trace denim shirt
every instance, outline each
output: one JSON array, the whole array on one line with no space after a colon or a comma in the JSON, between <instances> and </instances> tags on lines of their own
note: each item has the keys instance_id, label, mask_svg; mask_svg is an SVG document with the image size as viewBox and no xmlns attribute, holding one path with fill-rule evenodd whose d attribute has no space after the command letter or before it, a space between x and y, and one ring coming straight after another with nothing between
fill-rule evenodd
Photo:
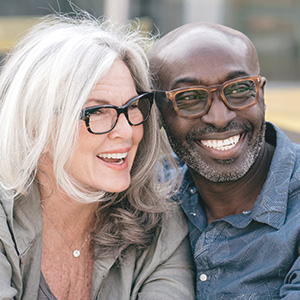
<instances>
[{"instance_id":1,"label":"denim shirt","mask_svg":"<svg viewBox=\"0 0 300 300\"><path fill-rule=\"evenodd\" d=\"M233 215L214 221L207 226L205 213L200 205L196 187L186 165L182 167L183 175L183 183L179 192L175 197L175 201L180 201L189 222L189 236L197 274L196 286L197 300L254 299L266 300L271 299L300 299L300 260L299 256L300 246L300 145L292 144L283 132L271 124L267 122L266 140L276 146L267 179L252 209L237 215Z\"/></svg>"}]
</instances>

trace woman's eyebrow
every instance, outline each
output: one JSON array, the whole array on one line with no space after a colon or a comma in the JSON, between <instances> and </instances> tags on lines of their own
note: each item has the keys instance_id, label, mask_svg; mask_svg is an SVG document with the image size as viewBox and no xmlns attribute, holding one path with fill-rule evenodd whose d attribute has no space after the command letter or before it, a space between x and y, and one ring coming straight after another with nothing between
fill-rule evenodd
<instances>
[{"instance_id":1,"label":"woman's eyebrow","mask_svg":"<svg viewBox=\"0 0 300 300\"><path fill-rule=\"evenodd\" d=\"M91 98L87 100L85 104L86 105L90 105L92 103L94 105L103 105L110 104L109 101L102 99L97 99Z\"/></svg>"}]
</instances>

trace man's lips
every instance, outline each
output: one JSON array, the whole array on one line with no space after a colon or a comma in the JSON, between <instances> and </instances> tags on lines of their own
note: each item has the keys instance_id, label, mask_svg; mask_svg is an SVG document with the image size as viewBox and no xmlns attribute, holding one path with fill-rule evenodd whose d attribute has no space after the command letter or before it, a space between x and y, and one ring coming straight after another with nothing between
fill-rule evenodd
<instances>
[{"instance_id":1,"label":"man's lips","mask_svg":"<svg viewBox=\"0 0 300 300\"><path fill-rule=\"evenodd\" d=\"M108 163L115 164L121 164L123 163L125 158L127 157L128 153L129 152L124 152L122 153L101 153L97 155L97 157L104 161Z\"/></svg>"},{"instance_id":2,"label":"man's lips","mask_svg":"<svg viewBox=\"0 0 300 300\"><path fill-rule=\"evenodd\" d=\"M238 134L236 135L235 135L225 139L217 139L205 140L201 140L200 143L205 147L214 149L220 151L225 151L234 148L239 141L242 135Z\"/></svg>"}]
</instances>

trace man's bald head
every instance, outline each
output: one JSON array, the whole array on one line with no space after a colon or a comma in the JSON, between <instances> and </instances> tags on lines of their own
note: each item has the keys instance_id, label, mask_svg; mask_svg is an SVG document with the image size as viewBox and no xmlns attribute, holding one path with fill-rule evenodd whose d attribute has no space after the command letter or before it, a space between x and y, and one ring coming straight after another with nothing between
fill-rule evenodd
<instances>
[{"instance_id":1,"label":"man's bald head","mask_svg":"<svg viewBox=\"0 0 300 300\"><path fill-rule=\"evenodd\" d=\"M197 22L184 25L172 31L156 42L149 52L150 67L152 72L157 75L157 80L155 84L155 89L169 89L168 80L169 67L176 65L179 74L182 66L186 68L187 64L194 65L197 61L196 57L201 57L211 65L222 62L225 64L231 60L238 58L250 69L253 75L259 73L259 64L256 50L252 42L242 33L228 27L217 24L204 22ZM202 65L199 64L200 69Z\"/></svg>"}]
</instances>

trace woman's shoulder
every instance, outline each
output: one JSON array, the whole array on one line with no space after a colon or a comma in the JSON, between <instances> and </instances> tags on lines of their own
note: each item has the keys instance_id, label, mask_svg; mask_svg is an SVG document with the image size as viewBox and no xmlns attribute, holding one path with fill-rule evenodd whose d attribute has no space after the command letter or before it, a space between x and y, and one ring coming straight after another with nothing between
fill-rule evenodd
<instances>
[{"instance_id":1,"label":"woman's shoulder","mask_svg":"<svg viewBox=\"0 0 300 300\"><path fill-rule=\"evenodd\" d=\"M173 202L171 206L164 214L163 212L162 221L157 231L155 238L150 246L144 251L143 255L146 260L148 259L153 260L159 263L166 261L170 257L180 248L189 248L188 239L188 229L187 222L186 218L179 205Z\"/></svg>"},{"instance_id":2,"label":"woman's shoulder","mask_svg":"<svg viewBox=\"0 0 300 300\"><path fill-rule=\"evenodd\" d=\"M12 222L11 224L13 205L13 192L5 190L0 185L0 254L0 284L2 288L1 292L5 294L5 292L13 298L21 287L21 284L18 253L17 252L15 246L14 238L11 230ZM13 285L15 288L12 287L12 283Z\"/></svg>"},{"instance_id":3,"label":"woman's shoulder","mask_svg":"<svg viewBox=\"0 0 300 300\"><path fill-rule=\"evenodd\" d=\"M161 228L159 235L158 234L158 239L160 239L162 244L167 244L167 247L170 247L170 244L180 244L188 235L188 231L187 220L180 206L176 202L172 202L170 208L163 214Z\"/></svg>"},{"instance_id":4,"label":"woman's shoulder","mask_svg":"<svg viewBox=\"0 0 300 300\"><path fill-rule=\"evenodd\" d=\"M144 249L141 256L137 256L139 261L152 261L152 265L155 265L154 261L159 264L165 261L174 254L173 253L183 246L189 248L188 239L188 230L187 221L185 216L180 207L177 203L173 202L170 207L167 211L163 213L161 223L159 227L157 228L156 235L152 242L148 247Z\"/></svg>"},{"instance_id":5,"label":"woman's shoulder","mask_svg":"<svg viewBox=\"0 0 300 300\"><path fill-rule=\"evenodd\" d=\"M138 294L142 297L144 292L146 296L149 293L157 296L162 295L172 295L172 299L194 299L193 294L193 278L194 274L193 265L188 238L188 231L187 222L183 213L178 205L173 205L163 216L161 225L153 242L142 254L135 263L135 267L134 274L138 274L135 278L135 284L131 294ZM177 282L174 287L174 282Z\"/></svg>"},{"instance_id":6,"label":"woman's shoulder","mask_svg":"<svg viewBox=\"0 0 300 300\"><path fill-rule=\"evenodd\" d=\"M13 191L8 190L4 189L0 181L0 218L3 219L10 219L12 216L13 205L14 199L14 195Z\"/></svg>"}]
</instances>

